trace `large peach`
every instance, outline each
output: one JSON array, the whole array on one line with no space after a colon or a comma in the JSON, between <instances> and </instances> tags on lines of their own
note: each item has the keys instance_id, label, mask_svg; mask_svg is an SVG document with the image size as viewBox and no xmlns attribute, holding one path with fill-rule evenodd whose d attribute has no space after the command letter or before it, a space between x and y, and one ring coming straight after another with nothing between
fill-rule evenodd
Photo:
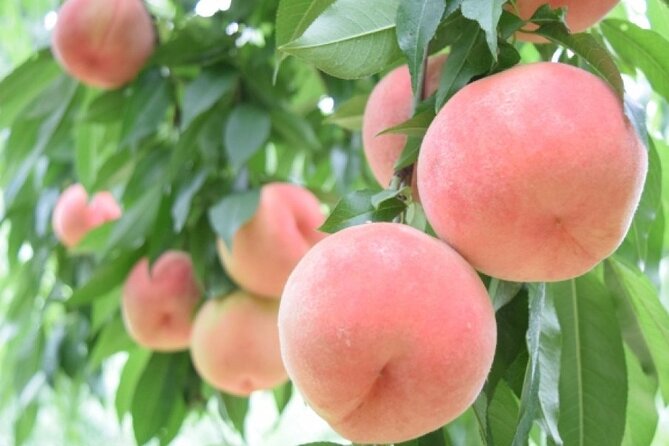
<instances>
[{"instance_id":1,"label":"large peach","mask_svg":"<svg viewBox=\"0 0 669 446\"><path fill-rule=\"evenodd\" d=\"M186 349L189 345L193 319L196 308L202 294L195 278L190 256L186 253L178 251L167 251L159 257L150 270L148 259L142 259L135 266L127 279L123 290L122 305L122 313L128 333L140 345L157 351L174 351Z\"/></svg>"},{"instance_id":2,"label":"large peach","mask_svg":"<svg viewBox=\"0 0 669 446\"><path fill-rule=\"evenodd\" d=\"M56 25L53 34L53 50L57 59L67 72L87 85L104 88L114 88L119 87L133 79L141 69L153 51L155 38L152 20L141 0L67 0L59 11Z\"/></svg>"},{"instance_id":3,"label":"large peach","mask_svg":"<svg viewBox=\"0 0 669 446\"><path fill-rule=\"evenodd\" d=\"M277 323L278 302L254 296L240 290L220 299L213 299L206 302L199 311L194 324L191 346L191 354L194 366L202 378L216 388L234 395L245 396L256 390L272 388L286 381L287 376L281 360L279 345Z\"/></svg>"},{"instance_id":4,"label":"large peach","mask_svg":"<svg viewBox=\"0 0 669 446\"><path fill-rule=\"evenodd\" d=\"M67 247L72 247L78 244L88 232L106 222L118 219L121 215L121 209L110 192L100 192L94 195L90 203L88 203L88 195L84 188L81 184L75 184L68 187L61 195L56 203L52 217L52 225L57 238Z\"/></svg>"},{"instance_id":5,"label":"large peach","mask_svg":"<svg viewBox=\"0 0 669 446\"><path fill-rule=\"evenodd\" d=\"M584 31L598 22L620 1L618 0L516 0L517 10L512 9L524 20L531 18L538 8L547 3L553 8L563 7L567 8L566 22L571 32L575 33ZM520 32L516 34L519 40L542 43L547 41L542 37L526 33Z\"/></svg>"},{"instance_id":6,"label":"large peach","mask_svg":"<svg viewBox=\"0 0 669 446\"><path fill-rule=\"evenodd\" d=\"M312 245L325 236L316 230L325 222L317 198L309 191L299 186L285 183L272 183L264 186L261 191L259 206L254 216L239 229L233 237L231 251L222 240L218 241L219 256L226 271L242 288L261 296L278 298L291 271L300 259Z\"/></svg>"},{"instance_id":7,"label":"large peach","mask_svg":"<svg viewBox=\"0 0 669 446\"><path fill-rule=\"evenodd\" d=\"M411 117L412 100L413 96L409 71L407 65L403 65L388 73L374 88L367 102L363 117L362 131L364 151L368 163L378 183L383 187L388 186L394 174L394 165L401 154L407 139L405 135L397 134L377 135L382 131L402 123ZM428 64L425 90L428 96L434 93L438 88L442 66L446 59L446 55L438 55L429 59Z\"/></svg>"},{"instance_id":8,"label":"large peach","mask_svg":"<svg viewBox=\"0 0 669 446\"><path fill-rule=\"evenodd\" d=\"M557 63L538 63L516 67L472 83L461 90L444 106L431 125L424 139L418 161L418 184L426 216L437 234L462 254L476 268L489 275L512 281L554 281L568 279L585 273L617 248L627 232L641 193L647 169L647 153L625 115L619 99L603 80L579 68Z\"/></svg>"},{"instance_id":9,"label":"large peach","mask_svg":"<svg viewBox=\"0 0 669 446\"><path fill-rule=\"evenodd\" d=\"M395 443L414 438L431 431L454 419L472 403L480 391L491 366L496 344L496 326L494 312L483 284L476 273L459 254L442 242L408 226L390 223L371 223L345 229L320 242L302 259L289 278L281 301L279 313L279 334L283 359L289 375L308 403L340 434L357 443Z\"/></svg>"}]
</instances>

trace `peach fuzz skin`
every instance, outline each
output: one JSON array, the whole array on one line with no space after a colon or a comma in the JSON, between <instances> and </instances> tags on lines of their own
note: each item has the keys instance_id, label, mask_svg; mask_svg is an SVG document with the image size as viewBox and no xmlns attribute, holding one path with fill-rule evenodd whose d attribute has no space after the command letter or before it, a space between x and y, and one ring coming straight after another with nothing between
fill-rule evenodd
<instances>
[{"instance_id":1,"label":"peach fuzz skin","mask_svg":"<svg viewBox=\"0 0 669 446\"><path fill-rule=\"evenodd\" d=\"M642 191L647 169L647 153L623 111L620 101L604 81L581 69L557 63L538 63L516 67L472 83L461 90L444 106L427 131L418 160L418 184L425 213L436 233L458 251L477 269L490 276L521 282L566 280L585 273L617 249L629 228Z\"/></svg>"},{"instance_id":2,"label":"peach fuzz skin","mask_svg":"<svg viewBox=\"0 0 669 446\"><path fill-rule=\"evenodd\" d=\"M492 363L496 342L496 325L494 312L481 279L461 256L444 243L408 226L391 223L370 223L341 230L319 243L302 259L291 275L282 296L279 314L279 334L283 359L289 375L312 408L340 434L355 443L391 444L416 438L453 420L471 405L481 390Z\"/></svg>"},{"instance_id":3,"label":"peach fuzz skin","mask_svg":"<svg viewBox=\"0 0 669 446\"><path fill-rule=\"evenodd\" d=\"M394 174L394 165L401 154L407 139L405 135L397 134L378 135L378 133L402 123L411 117L411 111L413 95L410 76L407 65L403 65L390 72L376 85L369 98L364 112L362 131L364 152L371 170L379 184L384 188L388 186ZM425 89L428 96L434 93L438 88L441 71L447 55L438 55L429 59Z\"/></svg>"},{"instance_id":4,"label":"peach fuzz skin","mask_svg":"<svg viewBox=\"0 0 669 446\"><path fill-rule=\"evenodd\" d=\"M266 297L278 298L291 271L300 259L314 243L326 236L316 230L324 223L324 217L320 209L318 200L312 193L300 186L286 183L272 183L264 186L261 191L259 206L254 216L237 231L232 240L232 253L221 239L217 243L220 260L227 273L240 287L258 295Z\"/></svg>"},{"instance_id":5,"label":"peach fuzz skin","mask_svg":"<svg viewBox=\"0 0 669 446\"><path fill-rule=\"evenodd\" d=\"M272 388L286 381L287 376L280 357L277 323L278 302L257 297L240 290L220 299L208 300L199 311L194 324L191 346L191 354L194 366L202 378L215 388L239 396L246 396L256 390Z\"/></svg>"},{"instance_id":6,"label":"peach fuzz skin","mask_svg":"<svg viewBox=\"0 0 669 446\"><path fill-rule=\"evenodd\" d=\"M79 184L75 184L68 187L61 195L56 203L52 217L52 225L56 236L63 245L69 248L76 246L87 233L106 222L121 218L121 209L110 192L100 192L94 195L92 199L88 204L88 195L83 186Z\"/></svg>"},{"instance_id":7,"label":"peach fuzz skin","mask_svg":"<svg viewBox=\"0 0 669 446\"><path fill-rule=\"evenodd\" d=\"M192 261L187 253L179 251L167 251L157 259L150 269L146 258L139 261L132 270L125 283L122 300L122 312L126 328L131 337L140 345L156 351L177 351L186 349L189 345L193 318L202 293L194 275Z\"/></svg>"},{"instance_id":8,"label":"peach fuzz skin","mask_svg":"<svg viewBox=\"0 0 669 446\"><path fill-rule=\"evenodd\" d=\"M511 6L507 6L507 10L516 12L523 20L529 20L539 7L547 3L553 8L563 7L567 8L566 21L567 25L572 33L583 32L598 22L614 7L619 3L619 0L516 0L517 12ZM515 34L519 40L538 43L547 43L546 39L536 35L520 32Z\"/></svg>"},{"instance_id":9,"label":"peach fuzz skin","mask_svg":"<svg viewBox=\"0 0 669 446\"><path fill-rule=\"evenodd\" d=\"M85 84L108 89L120 87L135 78L153 51L155 39L153 24L148 12L141 0L67 0L59 11L57 23L53 31L52 46L56 58L67 72Z\"/></svg>"}]
</instances>

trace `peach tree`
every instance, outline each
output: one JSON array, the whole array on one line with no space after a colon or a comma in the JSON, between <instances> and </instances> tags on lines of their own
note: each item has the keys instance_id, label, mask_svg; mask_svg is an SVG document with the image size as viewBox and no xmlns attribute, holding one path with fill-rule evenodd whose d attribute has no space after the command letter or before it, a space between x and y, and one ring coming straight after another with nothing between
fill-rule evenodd
<instances>
[{"instance_id":1,"label":"peach tree","mask_svg":"<svg viewBox=\"0 0 669 446\"><path fill-rule=\"evenodd\" d=\"M44 414L65 399L59 442L90 444L91 434L75 427L88 416L75 402L86 398L113 405L117 424L130 423L136 444L169 444L190 424L212 416L226 425L219 440L225 444L263 444L248 427L254 408L248 397L223 392L201 378L188 351L166 352L139 346L129 331L122 312L124 283L142 257L152 264L168 251L187 252L207 309L245 293L219 260L217 245L229 245L258 211L263 185L280 182L300 184L317 197L327 214L320 231L331 234L371 222L401 223L451 243L469 263L482 268L432 221L436 200L427 196L422 207L420 165L432 127L459 94L526 64L554 61L582 71L605 87L613 102L597 103L608 111L618 106L644 156L628 224L614 247L589 267L562 279L478 273L495 314L497 342L481 390L454 419L395 444L406 446L487 445L659 445L668 440L661 421L669 401L669 274L664 259L669 251L667 180L662 168L669 160L669 4L664 0L613 1L437 0L198 0L65 0L11 0L0 3L0 357L0 442L39 444ZM64 246L54 214L63 190L78 183L89 193L111 193L123 213L87 226L80 237ZM485 108L473 100L466 103L480 122L470 128L458 110L447 115L449 130L468 142L495 127L488 140L502 142L513 125L493 127ZM495 256L509 259L517 244L487 246L489 232L506 228L516 206L509 213L486 219L486 227L466 226L461 230ZM303 404L299 380L260 391L273 398L278 417L290 418L289 404ZM537 91L532 110L523 110L522 118L553 117L551 96ZM384 82L403 82L406 88L374 107L372 91ZM518 270L544 247L560 253L562 246L545 244L504 265L506 270ZM331 432L321 438L285 440L291 444L333 445L347 441ZM585 210L615 207L616 194L599 192ZM377 431L379 419L399 412L412 423L409 411L387 407L368 420L369 431ZM232 333L232 322L208 341L249 337L245 326ZM574 106L574 114L588 120L584 138L597 134L597 118ZM549 191L570 191L569 199L589 194L562 180ZM497 207L489 193L474 197L481 214ZM453 168L449 176L430 178L431 183L459 182L467 173ZM412 246L386 253L396 262L408 261ZM608 165L625 167L642 158L610 156ZM481 173L496 188L488 159L480 162ZM598 231L599 220L578 217L586 230ZM107 378L111 364L122 364L112 387ZM428 396L436 402L450 397L435 388ZM424 407L413 416L432 419L431 407ZM590 177L591 163L571 163ZM290 290L323 287L309 281ZM546 142L540 129L527 140ZM627 179L619 174L611 184L625 186ZM357 373L354 363L338 383ZM421 294L403 299L421 306ZM506 170L494 175L528 177ZM128 21L113 22L126 10ZM99 21L80 14L90 9ZM370 319L377 315L361 301ZM283 257L268 250L268 259ZM566 80L562 93L574 86ZM491 98L505 98L493 89Z\"/></svg>"}]
</instances>

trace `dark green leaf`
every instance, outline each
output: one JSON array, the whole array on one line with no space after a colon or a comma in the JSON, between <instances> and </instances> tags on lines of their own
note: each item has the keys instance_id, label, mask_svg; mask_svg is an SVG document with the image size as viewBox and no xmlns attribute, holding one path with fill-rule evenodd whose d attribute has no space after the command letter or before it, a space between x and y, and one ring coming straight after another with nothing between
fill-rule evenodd
<instances>
[{"instance_id":1,"label":"dark green leaf","mask_svg":"<svg viewBox=\"0 0 669 446\"><path fill-rule=\"evenodd\" d=\"M115 404L117 414L119 421L123 421L123 415L131 410L132 402L138 382L153 353L149 350L137 347L130 352L120 377L119 385L116 393Z\"/></svg>"},{"instance_id":2,"label":"dark green leaf","mask_svg":"<svg viewBox=\"0 0 669 446\"><path fill-rule=\"evenodd\" d=\"M411 136L407 138L407 141L400 156L395 163L394 168L397 171L412 165L415 164L418 158L420 149L422 142L422 137Z\"/></svg>"},{"instance_id":3,"label":"dark green leaf","mask_svg":"<svg viewBox=\"0 0 669 446\"><path fill-rule=\"evenodd\" d=\"M397 10L396 29L398 44L406 57L411 78L412 89L415 95L421 96L423 90L425 63L429 44L434 36L446 8L445 0L416 0L418 1L400 2Z\"/></svg>"},{"instance_id":4,"label":"dark green leaf","mask_svg":"<svg viewBox=\"0 0 669 446\"><path fill-rule=\"evenodd\" d=\"M519 413L519 401L513 392L505 381L500 381L496 388L493 396L490 402L487 414L488 419L488 423L495 446L507 446L511 445L514 437L515 427Z\"/></svg>"},{"instance_id":5,"label":"dark green leaf","mask_svg":"<svg viewBox=\"0 0 669 446\"><path fill-rule=\"evenodd\" d=\"M559 430L565 445L592 446L608 446L621 443L623 436L627 395L627 379L623 347L612 298L605 287L590 273L577 279L550 284L548 289L553 296L562 332L562 351L560 381L560 407Z\"/></svg>"},{"instance_id":6,"label":"dark green leaf","mask_svg":"<svg viewBox=\"0 0 669 446\"><path fill-rule=\"evenodd\" d=\"M483 31L485 32L487 44L494 59L497 57L497 27L502 11L502 6L506 0L462 0L461 9L463 16L478 23Z\"/></svg>"},{"instance_id":7,"label":"dark green leaf","mask_svg":"<svg viewBox=\"0 0 669 446\"><path fill-rule=\"evenodd\" d=\"M260 193L257 189L245 192L237 193L226 196L214 206L210 208L208 213L210 225L227 246L232 246L232 239L237 230L254 215L258 206L260 198Z\"/></svg>"},{"instance_id":8,"label":"dark green leaf","mask_svg":"<svg viewBox=\"0 0 669 446\"><path fill-rule=\"evenodd\" d=\"M391 221L406 209L406 204L398 198L394 198L384 201L376 209L372 203L372 199L376 194L376 192L367 190L353 192L342 198L332 211L326 221L318 230L329 233L333 233L345 228L369 222L380 221Z\"/></svg>"},{"instance_id":9,"label":"dark green leaf","mask_svg":"<svg viewBox=\"0 0 669 446\"><path fill-rule=\"evenodd\" d=\"M88 304L93 300L106 294L115 288L124 281L128 273L134 265L140 256L139 252L129 251L121 252L117 257L108 260L99 266L91 277L84 285L77 288L67 302L68 307L73 308Z\"/></svg>"},{"instance_id":10,"label":"dark green leaf","mask_svg":"<svg viewBox=\"0 0 669 446\"><path fill-rule=\"evenodd\" d=\"M119 89L105 92L96 97L88 106L83 115L81 120L92 123L101 123L108 124L120 120L124 115L124 111L129 97L124 89Z\"/></svg>"},{"instance_id":11,"label":"dark green leaf","mask_svg":"<svg viewBox=\"0 0 669 446\"><path fill-rule=\"evenodd\" d=\"M89 368L94 369L100 365L104 359L118 352L127 350L132 347L134 343L127 333L122 319L119 315L106 324L102 330L95 344L87 361Z\"/></svg>"},{"instance_id":12,"label":"dark green leaf","mask_svg":"<svg viewBox=\"0 0 669 446\"><path fill-rule=\"evenodd\" d=\"M404 134L410 136L423 137L435 116L434 109L429 109L416 115L408 120L380 132L379 135L388 134Z\"/></svg>"},{"instance_id":13,"label":"dark green leaf","mask_svg":"<svg viewBox=\"0 0 669 446\"><path fill-rule=\"evenodd\" d=\"M271 122L270 117L266 111L253 105L247 104L241 104L233 109L227 121L224 132L224 141L226 152L231 163L234 168L239 168L261 148L266 141L269 135L271 127Z\"/></svg>"},{"instance_id":14,"label":"dark green leaf","mask_svg":"<svg viewBox=\"0 0 669 446\"><path fill-rule=\"evenodd\" d=\"M214 104L224 95L234 89L237 83L237 74L230 72L222 72L218 70L204 70L197 78L188 84L185 89L183 103L183 114L181 127L185 129L192 123L194 119L213 107Z\"/></svg>"},{"instance_id":15,"label":"dark green leaf","mask_svg":"<svg viewBox=\"0 0 669 446\"><path fill-rule=\"evenodd\" d=\"M183 229L190 211L193 198L202 187L207 177L206 172L201 171L195 175L190 177L182 186L177 193L177 195L171 210L174 223L174 231L178 233Z\"/></svg>"},{"instance_id":16,"label":"dark green leaf","mask_svg":"<svg viewBox=\"0 0 669 446\"><path fill-rule=\"evenodd\" d=\"M300 37L280 46L279 50L303 59L313 64L321 70L336 77L350 79L363 77L379 72L399 57L401 53L397 45L395 33L395 19L399 0L390 0L379 2L372 0L336 0L314 20Z\"/></svg>"},{"instance_id":17,"label":"dark green leaf","mask_svg":"<svg viewBox=\"0 0 669 446\"><path fill-rule=\"evenodd\" d=\"M145 444L153 437L164 435L163 430L168 426L174 409L178 407L178 401L181 397L180 390L188 370L188 358L187 353L171 354L154 353L136 385L131 407L133 419L133 428L136 440L139 445Z\"/></svg>"},{"instance_id":18,"label":"dark green leaf","mask_svg":"<svg viewBox=\"0 0 669 446\"><path fill-rule=\"evenodd\" d=\"M445 65L441 74L440 83L436 96L435 110L438 112L446 101L475 77L489 70L493 61L492 56L486 43L484 34L476 23L470 21L461 36L452 46L448 61Z\"/></svg>"},{"instance_id":19,"label":"dark green leaf","mask_svg":"<svg viewBox=\"0 0 669 446\"><path fill-rule=\"evenodd\" d=\"M157 71L150 71L144 75L137 81L133 83L133 90L124 112L121 135L121 146L134 146L142 139L155 133L160 123L164 121L166 113L171 101L169 82Z\"/></svg>"}]
</instances>

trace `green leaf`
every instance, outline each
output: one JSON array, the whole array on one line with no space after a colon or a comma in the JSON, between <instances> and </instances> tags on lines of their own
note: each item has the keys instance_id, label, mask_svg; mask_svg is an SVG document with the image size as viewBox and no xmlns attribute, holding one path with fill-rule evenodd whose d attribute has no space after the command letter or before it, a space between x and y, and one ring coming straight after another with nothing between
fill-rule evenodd
<instances>
[{"instance_id":1,"label":"green leaf","mask_svg":"<svg viewBox=\"0 0 669 446\"><path fill-rule=\"evenodd\" d=\"M475 77L488 71L492 65L493 61L492 56L487 46L484 34L476 23L469 21L460 37L452 46L448 60L441 74L440 83L436 96L435 110L438 112L446 101Z\"/></svg>"},{"instance_id":2,"label":"green leaf","mask_svg":"<svg viewBox=\"0 0 669 446\"><path fill-rule=\"evenodd\" d=\"M517 424L512 439L512 445L517 446L528 444L529 435L534 421L538 416L539 410L540 356L540 340L542 328L543 311L546 299L545 284L530 286L529 293L529 320L526 338L529 361L523 384Z\"/></svg>"},{"instance_id":3,"label":"green leaf","mask_svg":"<svg viewBox=\"0 0 669 446\"><path fill-rule=\"evenodd\" d=\"M124 116L124 112L129 97L124 89L107 91L99 95L89 104L82 117L82 121L92 123L99 123L108 124L119 120Z\"/></svg>"},{"instance_id":4,"label":"green leaf","mask_svg":"<svg viewBox=\"0 0 669 446\"><path fill-rule=\"evenodd\" d=\"M132 92L125 111L124 111L121 135L121 146L126 147L135 145L144 138L155 133L159 125L164 121L171 99L169 83L158 71L149 71L132 84Z\"/></svg>"},{"instance_id":5,"label":"green leaf","mask_svg":"<svg viewBox=\"0 0 669 446\"><path fill-rule=\"evenodd\" d=\"M269 115L266 111L251 104L240 104L233 109L227 121L224 131L224 142L227 154L233 168L237 169L247 162L264 144L269 136L271 125L271 120Z\"/></svg>"},{"instance_id":6,"label":"green leaf","mask_svg":"<svg viewBox=\"0 0 669 446\"><path fill-rule=\"evenodd\" d=\"M400 2L397 12L396 30L399 47L407 58L413 92L420 97L424 88L423 84L424 80L425 62L429 44L434 36L446 8L445 0L416 0L418 1Z\"/></svg>"},{"instance_id":7,"label":"green leaf","mask_svg":"<svg viewBox=\"0 0 669 446\"><path fill-rule=\"evenodd\" d=\"M122 318L119 315L104 326L95 344L87 361L88 366L93 370L97 367L108 357L118 352L127 350L135 344L126 331Z\"/></svg>"},{"instance_id":8,"label":"green leaf","mask_svg":"<svg viewBox=\"0 0 669 446\"><path fill-rule=\"evenodd\" d=\"M273 129L288 143L296 147L302 147L311 151L315 151L321 148L321 144L314 130L304 118L292 112L278 108L270 110L270 115Z\"/></svg>"},{"instance_id":9,"label":"green leaf","mask_svg":"<svg viewBox=\"0 0 669 446\"><path fill-rule=\"evenodd\" d=\"M216 394L219 405L219 411L222 417L230 422L233 427L240 433L243 435L245 431L244 428L244 423L249 406L249 399L246 397L240 397L220 392Z\"/></svg>"},{"instance_id":10,"label":"green leaf","mask_svg":"<svg viewBox=\"0 0 669 446\"><path fill-rule=\"evenodd\" d=\"M335 112L324 120L325 123L334 124L346 129L354 131L361 130L362 126L364 110L368 99L368 95L357 95L350 98L340 105Z\"/></svg>"},{"instance_id":11,"label":"green leaf","mask_svg":"<svg viewBox=\"0 0 669 446\"><path fill-rule=\"evenodd\" d=\"M522 283L506 281L494 278L492 278L488 287L488 293L491 299L495 311L497 311L512 300L518 293L522 287Z\"/></svg>"},{"instance_id":12,"label":"green leaf","mask_svg":"<svg viewBox=\"0 0 669 446\"><path fill-rule=\"evenodd\" d=\"M539 342L539 403L541 416L540 420L548 437L555 444L563 444L558 428L560 398L558 385L560 378L560 368L562 353L562 339L561 330L555 306L555 298L550 287L541 287L537 286L534 291L545 292L545 299L542 311L541 331Z\"/></svg>"},{"instance_id":13,"label":"green leaf","mask_svg":"<svg viewBox=\"0 0 669 446\"><path fill-rule=\"evenodd\" d=\"M401 200L397 198L393 198L385 201L375 208L372 202L372 198L378 193L368 190L351 192L340 200L319 230L328 233L333 233L345 228L369 222L387 221L391 221L406 209L406 204Z\"/></svg>"},{"instance_id":14,"label":"green leaf","mask_svg":"<svg viewBox=\"0 0 669 446\"><path fill-rule=\"evenodd\" d=\"M204 184L207 177L206 172L202 171L193 176L189 176L188 180L182 185L178 191L172 207L171 214L173 218L174 231L178 233L183 229L188 217L191 207L191 203L194 197Z\"/></svg>"},{"instance_id":15,"label":"green leaf","mask_svg":"<svg viewBox=\"0 0 669 446\"><path fill-rule=\"evenodd\" d=\"M399 124L381 131L378 135L391 134L404 134L410 136L423 137L435 116L434 109L428 109Z\"/></svg>"},{"instance_id":16,"label":"green leaf","mask_svg":"<svg viewBox=\"0 0 669 446\"><path fill-rule=\"evenodd\" d=\"M103 251L103 255L114 249L121 248L130 248L134 246L148 234L152 230L160 204L162 193L160 185L146 191L130 208L125 211L120 219L115 221L107 242Z\"/></svg>"},{"instance_id":17,"label":"green leaf","mask_svg":"<svg viewBox=\"0 0 669 446\"><path fill-rule=\"evenodd\" d=\"M308 27L326 8L332 4L335 0L281 0L277 11L276 26L276 46L279 47L300 37Z\"/></svg>"},{"instance_id":18,"label":"green leaf","mask_svg":"<svg viewBox=\"0 0 669 446\"><path fill-rule=\"evenodd\" d=\"M646 4L647 6L647 16L650 22L651 29L663 36L665 39L669 39L669 3L665 0L647 0Z\"/></svg>"},{"instance_id":19,"label":"green leaf","mask_svg":"<svg viewBox=\"0 0 669 446\"><path fill-rule=\"evenodd\" d=\"M569 49L586 61L595 72L608 83L622 102L624 95L624 85L619 71L609 52L591 35L586 33L570 34L565 25L561 21L560 13L553 13L548 6L542 6L535 14L531 20L541 26L533 32Z\"/></svg>"},{"instance_id":20,"label":"green leaf","mask_svg":"<svg viewBox=\"0 0 669 446\"><path fill-rule=\"evenodd\" d=\"M606 289L594 275L590 274L572 280L549 284L548 289L553 296L562 332L562 351L560 381L560 407L559 430L565 446L608 446L622 443L627 395L627 379L623 347L612 298Z\"/></svg>"},{"instance_id":21,"label":"green leaf","mask_svg":"<svg viewBox=\"0 0 669 446\"><path fill-rule=\"evenodd\" d=\"M421 137L411 136L407 138L407 141L401 153L394 166L395 171L402 169L415 164L418 158L420 149L422 142L423 138Z\"/></svg>"},{"instance_id":22,"label":"green leaf","mask_svg":"<svg viewBox=\"0 0 669 446\"><path fill-rule=\"evenodd\" d=\"M19 412L19 414L14 424L14 437L15 445L22 445L29 439L36 425L37 417L39 409L38 401L34 400Z\"/></svg>"},{"instance_id":23,"label":"green leaf","mask_svg":"<svg viewBox=\"0 0 669 446\"><path fill-rule=\"evenodd\" d=\"M44 49L35 54L0 81L0 128L8 126L24 108L32 101L45 89L47 85L55 81L62 71L53 59L50 49Z\"/></svg>"},{"instance_id":24,"label":"green leaf","mask_svg":"<svg viewBox=\"0 0 669 446\"><path fill-rule=\"evenodd\" d=\"M617 302L617 310L623 335L626 342L637 356L644 368L654 371L658 377L661 391L665 401L669 401L669 357L666 352L669 344L669 314L660 301L657 293L647 277L635 268L628 265L613 257L606 260L605 265L605 280Z\"/></svg>"},{"instance_id":25,"label":"green leaf","mask_svg":"<svg viewBox=\"0 0 669 446\"><path fill-rule=\"evenodd\" d=\"M293 388L292 383L289 381L284 384L280 385L276 387L272 390L275 403L277 408L280 415L284 410L288 404L292 396L293 392Z\"/></svg>"},{"instance_id":26,"label":"green leaf","mask_svg":"<svg viewBox=\"0 0 669 446\"><path fill-rule=\"evenodd\" d=\"M130 352L120 377L119 384L116 394L115 403L116 410L119 421L123 421L123 415L131 410L132 402L138 382L152 355L152 351L138 347Z\"/></svg>"},{"instance_id":27,"label":"green leaf","mask_svg":"<svg viewBox=\"0 0 669 446\"><path fill-rule=\"evenodd\" d=\"M227 246L232 246L232 238L239 228L252 218L255 213L259 203L260 198L260 194L259 190L252 190L246 192L236 193L226 196L215 205L209 209L208 213L210 225Z\"/></svg>"},{"instance_id":28,"label":"green leaf","mask_svg":"<svg viewBox=\"0 0 669 446\"><path fill-rule=\"evenodd\" d=\"M488 423L495 446L507 446L511 445L514 437L515 428L519 413L519 401L511 389L505 381L500 381L496 388L493 396L490 402L487 414L488 419Z\"/></svg>"},{"instance_id":29,"label":"green leaf","mask_svg":"<svg viewBox=\"0 0 669 446\"><path fill-rule=\"evenodd\" d=\"M279 47L280 51L293 55L313 64L321 70L336 77L347 79L361 78L379 72L396 60L401 54L397 44L395 33L395 19L399 0L389 0L382 2L374 0L337 0L316 18L300 37Z\"/></svg>"},{"instance_id":30,"label":"green leaf","mask_svg":"<svg viewBox=\"0 0 669 446\"><path fill-rule=\"evenodd\" d=\"M140 257L139 252L131 251L124 251L114 258L108 260L100 265L85 284L74 291L71 297L66 301L66 305L70 308L75 308L89 303L95 299L102 296L111 291L124 281L131 269Z\"/></svg>"},{"instance_id":31,"label":"green leaf","mask_svg":"<svg viewBox=\"0 0 669 446\"><path fill-rule=\"evenodd\" d=\"M133 420L133 429L137 443L142 446L152 438L160 435L162 429L169 425L174 406L178 406L178 401L181 397L181 387L188 371L188 353L170 354L154 353L136 385L131 408Z\"/></svg>"},{"instance_id":32,"label":"green leaf","mask_svg":"<svg viewBox=\"0 0 669 446\"><path fill-rule=\"evenodd\" d=\"M658 414L655 403L655 399L657 391L657 381L644 373L640 363L632 353L626 349L626 358L629 390L628 388L628 401L627 414L624 435L622 446L651 445L658 423Z\"/></svg>"},{"instance_id":33,"label":"green leaf","mask_svg":"<svg viewBox=\"0 0 669 446\"><path fill-rule=\"evenodd\" d=\"M642 71L655 91L669 101L669 50L669 41L654 31L643 29L630 22L617 19L608 19L599 24L602 32L616 53L626 62Z\"/></svg>"},{"instance_id":34,"label":"green leaf","mask_svg":"<svg viewBox=\"0 0 669 446\"><path fill-rule=\"evenodd\" d=\"M221 72L220 70L206 69L197 78L186 85L184 95L182 110L183 115L181 127L183 129L187 128L196 118L213 107L216 102L227 93L231 91L236 87L238 79L236 73L226 72Z\"/></svg>"},{"instance_id":35,"label":"green leaf","mask_svg":"<svg viewBox=\"0 0 669 446\"><path fill-rule=\"evenodd\" d=\"M497 57L497 26L502 13L502 7L506 0L462 0L461 11L463 16L478 23L481 29L485 32L487 43L495 61Z\"/></svg>"},{"instance_id":36,"label":"green leaf","mask_svg":"<svg viewBox=\"0 0 669 446\"><path fill-rule=\"evenodd\" d=\"M643 265L643 271L659 284L659 263L662 256L663 244L664 220L662 216L662 186L663 182L661 160L653 141L648 139L648 171L642 195L631 225L623 244L618 250L618 254L625 256L631 263ZM658 237L650 237L657 228Z\"/></svg>"},{"instance_id":37,"label":"green leaf","mask_svg":"<svg viewBox=\"0 0 669 446\"><path fill-rule=\"evenodd\" d=\"M428 433L416 439L401 443L396 443L395 446L445 446L450 445L442 429L440 428L436 430Z\"/></svg>"}]
</instances>

